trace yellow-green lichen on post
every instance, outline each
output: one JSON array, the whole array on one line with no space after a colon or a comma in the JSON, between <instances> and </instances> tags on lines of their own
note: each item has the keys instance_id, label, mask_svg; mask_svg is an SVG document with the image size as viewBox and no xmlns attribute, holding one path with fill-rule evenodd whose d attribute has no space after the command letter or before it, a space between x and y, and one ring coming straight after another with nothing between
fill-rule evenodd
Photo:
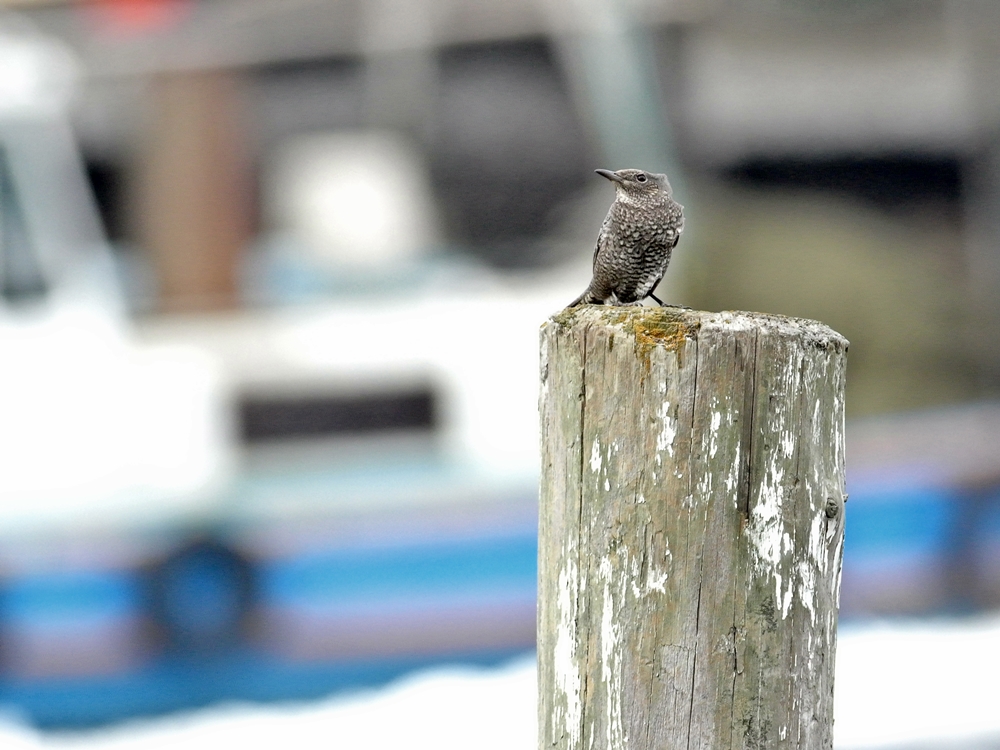
<instances>
[{"instance_id":1,"label":"yellow-green lichen on post","mask_svg":"<svg viewBox=\"0 0 1000 750\"><path fill-rule=\"evenodd\" d=\"M662 748L830 748L832 741L832 692L843 519L843 394L847 341L816 322L750 313L583 306L557 314L542 330L542 470L539 559L539 747L554 750L650 750Z\"/></svg>"},{"instance_id":2,"label":"yellow-green lichen on post","mask_svg":"<svg viewBox=\"0 0 1000 750\"><path fill-rule=\"evenodd\" d=\"M654 348L661 348L668 351L679 351L684 342L695 334L700 324L699 314L677 308L655 307L623 307L586 305L573 308L568 308L553 316L552 320L560 326L589 325L593 324L616 327L633 339L636 352L648 363L649 355ZM614 346L612 338L609 345Z\"/></svg>"}]
</instances>

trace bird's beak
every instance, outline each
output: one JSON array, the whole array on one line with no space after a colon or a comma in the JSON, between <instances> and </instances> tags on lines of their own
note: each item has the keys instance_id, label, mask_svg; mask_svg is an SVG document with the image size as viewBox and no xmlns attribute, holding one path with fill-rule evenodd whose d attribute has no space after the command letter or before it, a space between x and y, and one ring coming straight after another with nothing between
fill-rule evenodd
<instances>
[{"instance_id":1,"label":"bird's beak","mask_svg":"<svg viewBox=\"0 0 1000 750\"><path fill-rule=\"evenodd\" d=\"M595 172L600 175L612 181L617 183L622 184L623 180L613 171L605 169L596 169Z\"/></svg>"}]
</instances>

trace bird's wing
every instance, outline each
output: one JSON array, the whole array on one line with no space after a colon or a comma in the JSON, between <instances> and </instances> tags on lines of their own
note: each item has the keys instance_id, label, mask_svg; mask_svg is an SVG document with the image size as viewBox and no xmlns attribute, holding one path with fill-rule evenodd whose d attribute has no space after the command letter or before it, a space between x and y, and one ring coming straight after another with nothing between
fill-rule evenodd
<instances>
[{"instance_id":1,"label":"bird's wing","mask_svg":"<svg viewBox=\"0 0 1000 750\"><path fill-rule=\"evenodd\" d=\"M683 227L683 216L677 227L668 229L666 233L665 243L667 251L671 252L678 244ZM662 280L667 268L665 265L650 289L651 292L655 290Z\"/></svg>"},{"instance_id":2,"label":"bird's wing","mask_svg":"<svg viewBox=\"0 0 1000 750\"><path fill-rule=\"evenodd\" d=\"M611 220L611 213L609 212L604 221L599 231L595 247L593 258L593 263L596 264L598 256L603 246L605 246L609 231Z\"/></svg>"},{"instance_id":3,"label":"bird's wing","mask_svg":"<svg viewBox=\"0 0 1000 750\"><path fill-rule=\"evenodd\" d=\"M674 226L667 227L665 233L664 241L668 249L671 250L677 245L684 228L684 221L683 214L679 214L676 218Z\"/></svg>"}]
</instances>

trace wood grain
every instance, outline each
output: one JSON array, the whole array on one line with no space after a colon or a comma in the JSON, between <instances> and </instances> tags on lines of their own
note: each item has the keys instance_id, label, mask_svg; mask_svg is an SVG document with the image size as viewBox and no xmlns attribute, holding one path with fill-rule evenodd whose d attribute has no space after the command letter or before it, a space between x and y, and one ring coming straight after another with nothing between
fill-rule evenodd
<instances>
[{"instance_id":1,"label":"wood grain","mask_svg":"<svg viewBox=\"0 0 1000 750\"><path fill-rule=\"evenodd\" d=\"M844 475L844 386L847 340L819 323L760 314L683 312L668 309L583 306L558 314L541 331L541 389L542 467L539 566L539 747L544 750L832 748L834 659L843 531Z\"/></svg>"}]
</instances>

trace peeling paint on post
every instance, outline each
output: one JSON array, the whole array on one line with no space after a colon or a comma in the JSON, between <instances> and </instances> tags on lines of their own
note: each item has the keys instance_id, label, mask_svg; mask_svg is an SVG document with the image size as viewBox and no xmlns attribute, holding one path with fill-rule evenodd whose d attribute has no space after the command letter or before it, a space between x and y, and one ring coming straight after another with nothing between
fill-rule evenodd
<instances>
[{"instance_id":1,"label":"peeling paint on post","mask_svg":"<svg viewBox=\"0 0 1000 750\"><path fill-rule=\"evenodd\" d=\"M561 312L542 327L542 469L539 566L539 750L699 750L832 747L834 662L844 517L844 387L847 341L830 329L815 322L759 314L684 312L661 308L612 308L587 306Z\"/></svg>"}]
</instances>

